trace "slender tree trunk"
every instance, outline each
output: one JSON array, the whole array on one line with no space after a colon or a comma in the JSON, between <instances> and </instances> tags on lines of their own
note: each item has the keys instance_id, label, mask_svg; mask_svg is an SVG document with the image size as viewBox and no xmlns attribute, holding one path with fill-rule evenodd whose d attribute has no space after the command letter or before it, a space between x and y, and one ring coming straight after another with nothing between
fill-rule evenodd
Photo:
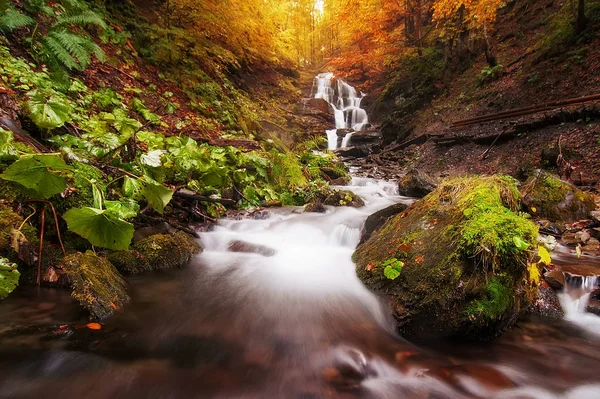
<instances>
[{"instance_id":1,"label":"slender tree trunk","mask_svg":"<svg viewBox=\"0 0 600 399\"><path fill-rule=\"evenodd\" d=\"M578 0L577 14L576 19L576 33L579 34L583 32L587 26L587 25L589 21L585 14L585 0Z\"/></svg>"}]
</instances>

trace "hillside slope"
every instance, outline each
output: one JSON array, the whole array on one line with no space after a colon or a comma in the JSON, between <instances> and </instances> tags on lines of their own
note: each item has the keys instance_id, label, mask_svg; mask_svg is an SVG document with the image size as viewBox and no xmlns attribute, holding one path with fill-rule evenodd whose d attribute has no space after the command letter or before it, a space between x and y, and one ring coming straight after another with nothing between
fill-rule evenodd
<instances>
[{"instance_id":1,"label":"hillside slope","mask_svg":"<svg viewBox=\"0 0 600 399\"><path fill-rule=\"evenodd\" d=\"M566 107L557 107L542 112L452 129L452 124L460 120L514 109L600 93L600 1L587 1L587 13L591 21L583 33L576 35L569 2L544 0L534 1L510 1L500 11L494 38L499 65L493 68L488 65L482 52L466 52L460 61L445 60L442 51L433 46L424 50L423 56L407 62L394 73L371 108L382 123L382 129L389 146L382 153L366 159L362 165L378 168L380 175L400 175L405 166L415 166L437 175L461 173L507 173L517 176L521 169L539 166L556 167L556 155L545 155L552 146L558 155L556 144L560 137L561 151L572 169L559 171L571 176L574 181L586 185L595 184L600 177L600 128L598 124L600 103L596 102Z\"/></svg>"}]
</instances>

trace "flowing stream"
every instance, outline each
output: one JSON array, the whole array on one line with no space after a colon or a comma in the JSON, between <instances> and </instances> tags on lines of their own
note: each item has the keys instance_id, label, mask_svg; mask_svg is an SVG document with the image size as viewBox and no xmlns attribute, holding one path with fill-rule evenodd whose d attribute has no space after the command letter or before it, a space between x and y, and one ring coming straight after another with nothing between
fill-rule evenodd
<instances>
[{"instance_id":1,"label":"flowing stream","mask_svg":"<svg viewBox=\"0 0 600 399\"><path fill-rule=\"evenodd\" d=\"M133 303L105 323L100 332L83 328L64 328L60 325L87 322L65 291L25 288L0 304L0 398L328 398L549 398L582 399L599 397L600 342L598 337L566 320L525 320L494 344L447 344L438 341L425 346L416 346L398 336L385 301L366 289L357 278L351 256L360 238L361 227L368 215L391 204L412 200L398 195L396 183L354 177L349 188L366 200L364 208L328 207L326 214L306 213L298 206L255 213L252 219L222 220L212 231L200 234L205 250L185 268L130 278ZM319 92L330 101L338 101L330 91ZM564 255L563 261L576 261Z\"/></svg>"}]
</instances>

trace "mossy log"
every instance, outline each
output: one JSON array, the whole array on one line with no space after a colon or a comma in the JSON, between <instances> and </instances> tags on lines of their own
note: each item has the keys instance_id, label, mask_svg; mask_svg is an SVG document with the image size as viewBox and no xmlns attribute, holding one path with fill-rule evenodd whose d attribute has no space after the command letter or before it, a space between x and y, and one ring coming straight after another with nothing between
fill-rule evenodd
<instances>
[{"instance_id":1,"label":"mossy log","mask_svg":"<svg viewBox=\"0 0 600 399\"><path fill-rule=\"evenodd\" d=\"M522 309L526 308L535 293L539 272L531 260L537 240L537 226L519 213L519 194L514 180L503 176L455 178L444 180L438 188L403 212L391 218L366 241L359 246L353 256L359 278L370 288L390 298L399 330L406 338L421 340L444 337L456 337L464 339L488 340L496 337L513 324ZM394 265L396 272L386 273L386 267Z\"/></svg>"}]
</instances>

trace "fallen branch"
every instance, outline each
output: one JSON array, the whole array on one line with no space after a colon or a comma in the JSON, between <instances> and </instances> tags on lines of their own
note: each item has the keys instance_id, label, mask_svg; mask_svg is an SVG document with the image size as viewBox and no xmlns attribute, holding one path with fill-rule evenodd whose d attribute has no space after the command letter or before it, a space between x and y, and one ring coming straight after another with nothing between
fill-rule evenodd
<instances>
[{"instance_id":1,"label":"fallen branch","mask_svg":"<svg viewBox=\"0 0 600 399\"><path fill-rule=\"evenodd\" d=\"M203 202L217 203L221 203L222 205L226 205L233 206L237 204L236 200L220 198L215 198L199 195L189 190L182 189L174 193L174 196L177 197L189 200L193 200Z\"/></svg>"}]
</instances>

